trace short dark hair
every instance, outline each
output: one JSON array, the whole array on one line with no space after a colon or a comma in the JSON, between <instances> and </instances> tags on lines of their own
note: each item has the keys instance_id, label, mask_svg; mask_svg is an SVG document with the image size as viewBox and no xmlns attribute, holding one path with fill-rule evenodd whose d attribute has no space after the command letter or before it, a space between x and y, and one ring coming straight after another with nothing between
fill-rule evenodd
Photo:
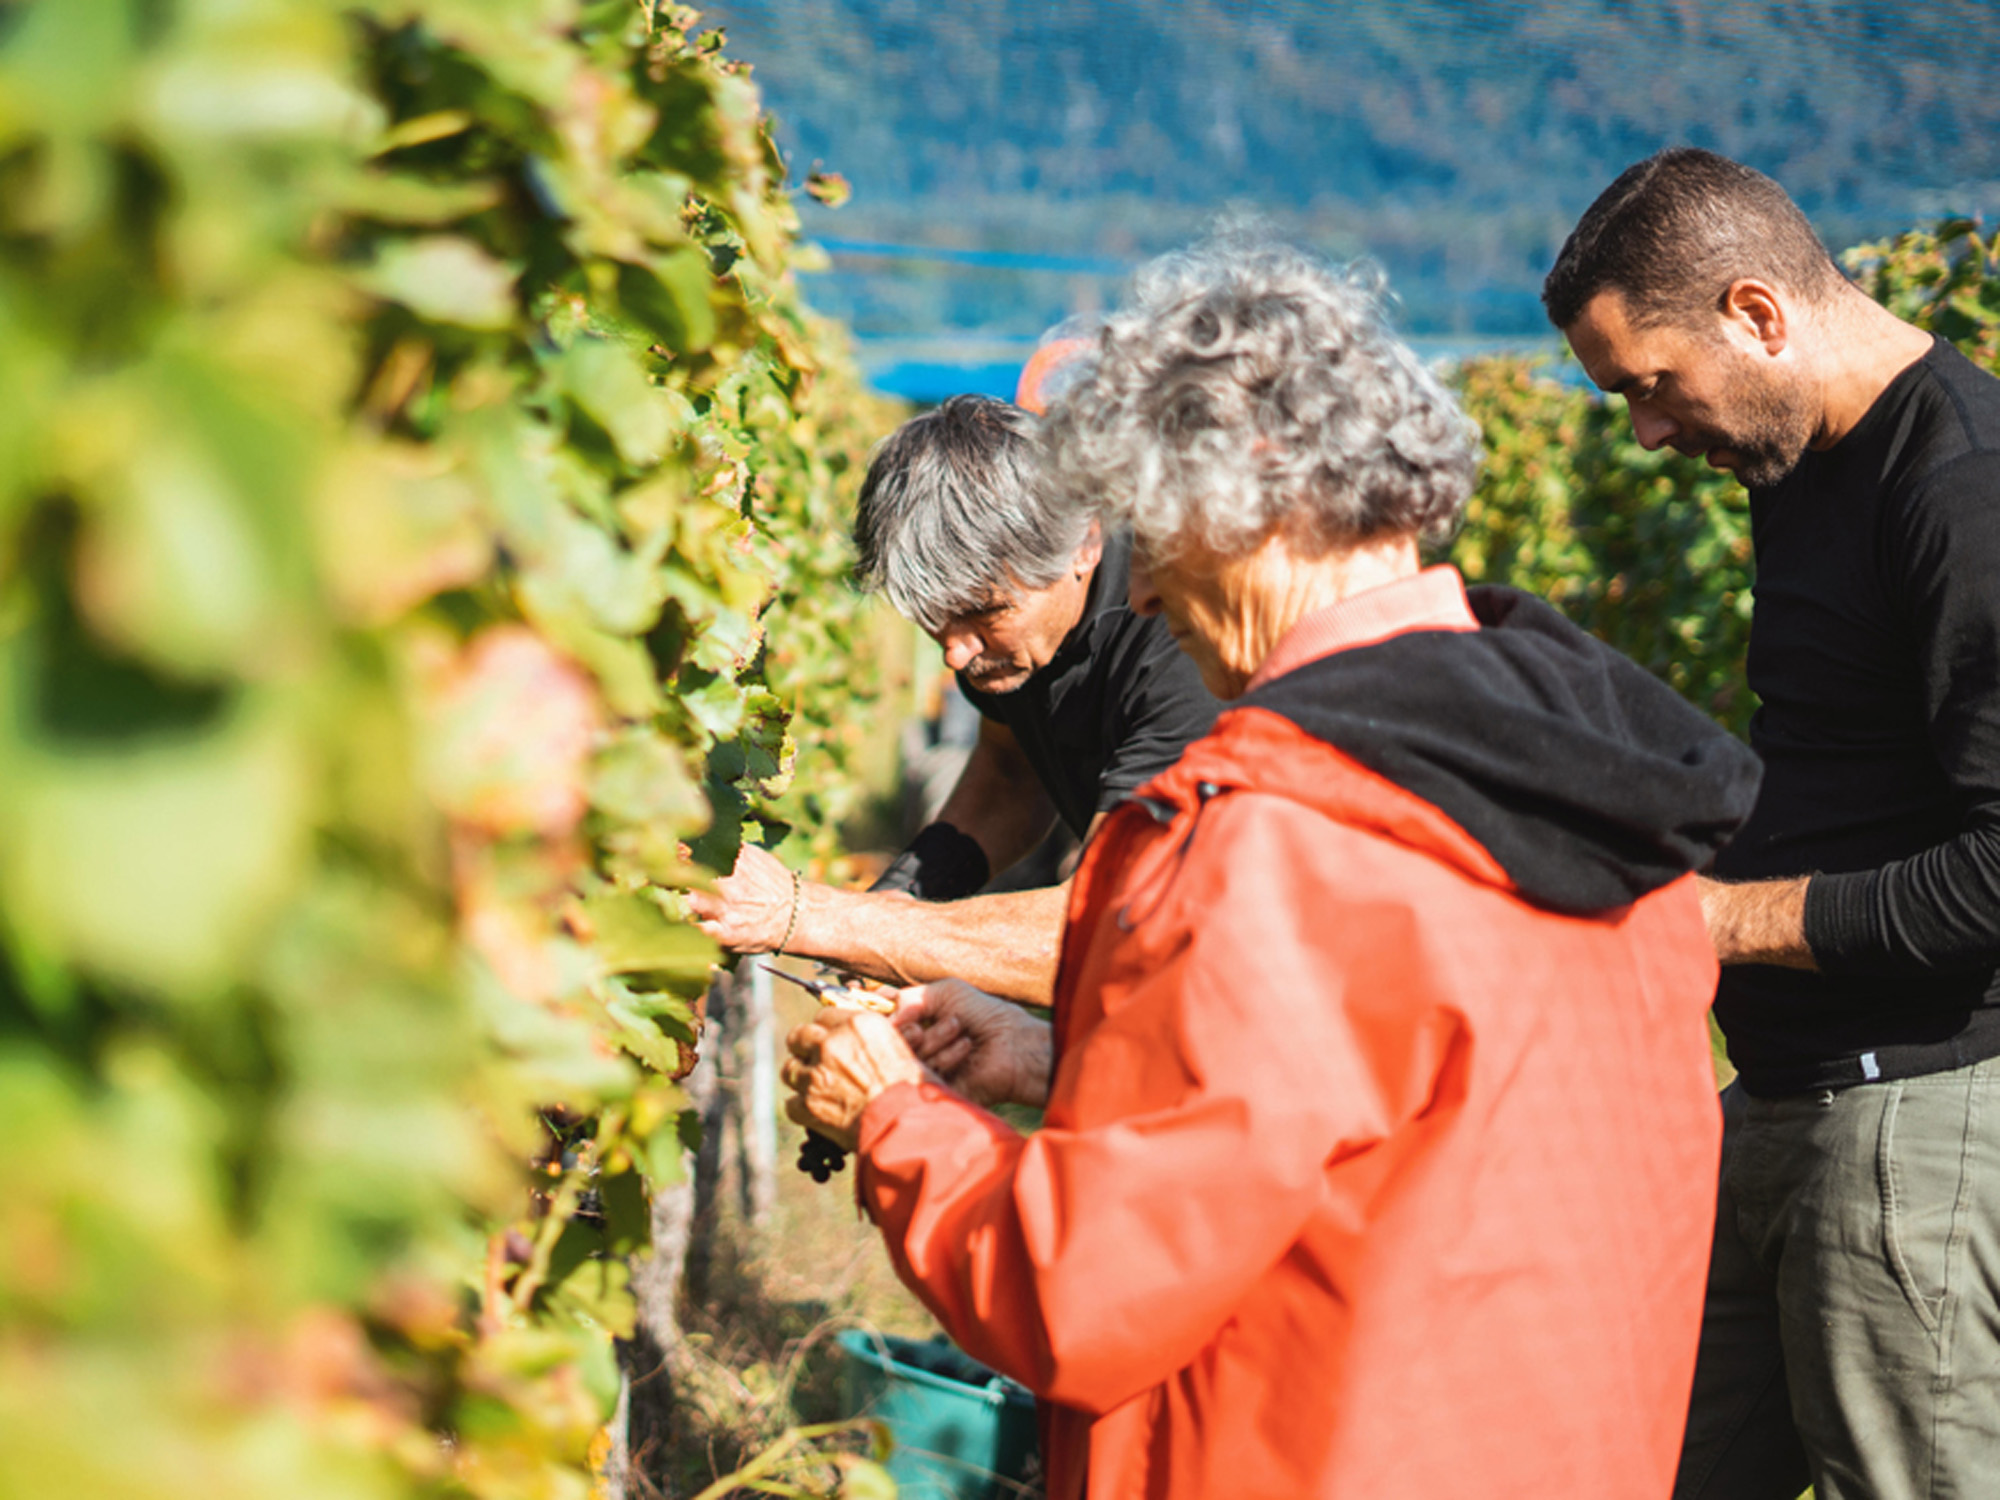
<instances>
[{"instance_id":1,"label":"short dark hair","mask_svg":"<svg viewBox=\"0 0 2000 1500\"><path fill-rule=\"evenodd\" d=\"M1546 278L1541 298L1556 328L1569 328L1594 298L1607 291L1620 292L1635 323L1652 326L1720 307L1723 295L1736 280L1755 276L1818 303L1845 281L1809 222L1776 181L1753 169L1704 149L1676 146L1629 167L1591 205L1568 238Z\"/></svg>"},{"instance_id":2,"label":"short dark hair","mask_svg":"<svg viewBox=\"0 0 2000 1500\"><path fill-rule=\"evenodd\" d=\"M1051 501L1037 474L1037 419L1017 406L985 396L960 395L900 426L873 455L861 489L854 526L859 580L864 588L883 590L896 610L929 629L938 630L951 616L984 606L1019 587L1042 589L1061 579L1089 534L1091 517Z\"/></svg>"}]
</instances>

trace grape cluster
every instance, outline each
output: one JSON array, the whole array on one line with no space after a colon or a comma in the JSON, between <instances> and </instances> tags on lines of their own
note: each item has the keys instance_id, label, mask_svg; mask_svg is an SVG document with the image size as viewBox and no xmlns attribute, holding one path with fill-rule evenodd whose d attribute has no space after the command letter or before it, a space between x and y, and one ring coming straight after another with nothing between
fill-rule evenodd
<instances>
[{"instance_id":1,"label":"grape cluster","mask_svg":"<svg viewBox=\"0 0 2000 1500\"><path fill-rule=\"evenodd\" d=\"M833 1174L844 1169L847 1154L844 1148L817 1132L807 1130L802 1141L797 1162L798 1168L812 1176L815 1182L823 1184L830 1180Z\"/></svg>"}]
</instances>

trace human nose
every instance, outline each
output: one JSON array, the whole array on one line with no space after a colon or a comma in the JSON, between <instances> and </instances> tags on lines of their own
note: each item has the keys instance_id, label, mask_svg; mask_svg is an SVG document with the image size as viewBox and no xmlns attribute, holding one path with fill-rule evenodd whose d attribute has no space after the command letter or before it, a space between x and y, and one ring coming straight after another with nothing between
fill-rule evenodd
<instances>
[{"instance_id":1,"label":"human nose","mask_svg":"<svg viewBox=\"0 0 2000 1500\"><path fill-rule=\"evenodd\" d=\"M977 633L969 630L947 627L941 637L945 663L948 669L954 672L962 671L979 657L984 644Z\"/></svg>"},{"instance_id":2,"label":"human nose","mask_svg":"<svg viewBox=\"0 0 2000 1500\"><path fill-rule=\"evenodd\" d=\"M1680 431L1680 425L1665 414L1644 404L1631 404L1630 411L1635 435L1641 446L1649 451L1658 450Z\"/></svg>"},{"instance_id":3,"label":"human nose","mask_svg":"<svg viewBox=\"0 0 2000 1500\"><path fill-rule=\"evenodd\" d=\"M1160 612L1161 600L1148 569L1135 552L1130 564L1128 587L1128 603L1133 612L1141 616L1148 616Z\"/></svg>"}]
</instances>

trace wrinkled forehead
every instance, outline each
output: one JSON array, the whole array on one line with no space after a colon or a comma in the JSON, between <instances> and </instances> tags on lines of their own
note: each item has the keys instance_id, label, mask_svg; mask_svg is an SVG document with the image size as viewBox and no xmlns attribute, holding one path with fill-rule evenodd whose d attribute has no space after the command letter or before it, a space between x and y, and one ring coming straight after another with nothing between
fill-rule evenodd
<instances>
[{"instance_id":1,"label":"wrinkled forehead","mask_svg":"<svg viewBox=\"0 0 2000 1500\"><path fill-rule=\"evenodd\" d=\"M997 577L970 584L954 596L947 618L939 623L939 629L952 622L973 621L988 618L1015 608L1025 599L1032 598L1036 591L1025 588L1005 569Z\"/></svg>"}]
</instances>

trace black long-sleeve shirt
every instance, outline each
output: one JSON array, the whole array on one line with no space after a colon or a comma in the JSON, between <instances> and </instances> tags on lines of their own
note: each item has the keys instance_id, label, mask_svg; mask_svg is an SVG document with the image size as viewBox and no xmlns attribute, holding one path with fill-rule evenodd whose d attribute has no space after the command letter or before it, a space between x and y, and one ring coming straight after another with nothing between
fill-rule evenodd
<instances>
[{"instance_id":1,"label":"black long-sleeve shirt","mask_svg":"<svg viewBox=\"0 0 2000 1500\"><path fill-rule=\"evenodd\" d=\"M1822 973L1749 965L1725 969L1716 1010L1746 1088L1767 1095L1928 1072L2000 1054L2000 384L1941 341L1889 386L1854 430L1830 449L1810 453L1780 485L1750 494L1758 574L1748 677L1761 702L1750 736L1767 769L1754 815L1716 865L1718 874L1737 880L1809 874L1805 933Z\"/></svg>"}]
</instances>

